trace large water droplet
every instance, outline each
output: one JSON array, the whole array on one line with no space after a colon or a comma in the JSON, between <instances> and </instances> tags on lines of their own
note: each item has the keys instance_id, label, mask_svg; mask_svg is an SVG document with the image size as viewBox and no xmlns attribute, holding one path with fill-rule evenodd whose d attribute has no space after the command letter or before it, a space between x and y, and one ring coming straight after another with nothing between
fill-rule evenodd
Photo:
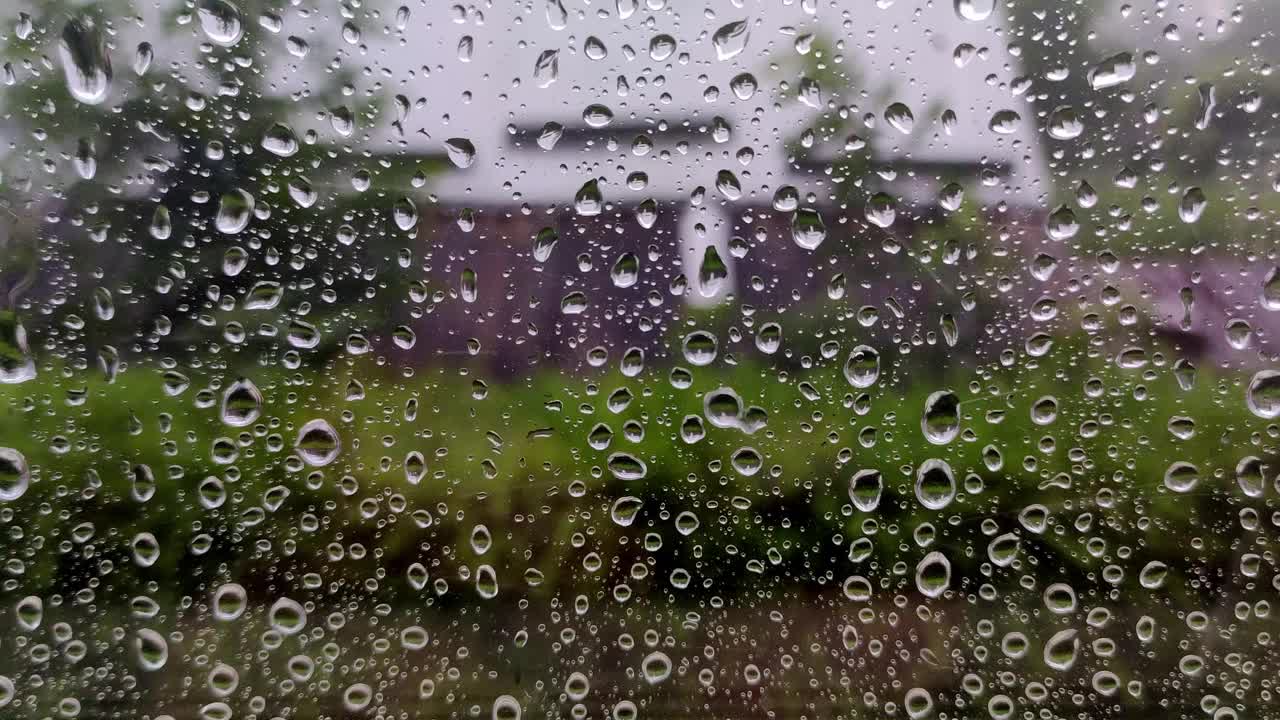
<instances>
[{"instance_id":1,"label":"large water droplet","mask_svg":"<svg viewBox=\"0 0 1280 720\"><path fill-rule=\"evenodd\" d=\"M215 44L227 47L232 46L239 42L244 32L241 13L238 7L229 0L199 0L196 10L201 28L207 38Z\"/></svg>"},{"instance_id":2,"label":"large water droplet","mask_svg":"<svg viewBox=\"0 0 1280 720\"><path fill-rule=\"evenodd\" d=\"M286 597L282 597L275 602L268 611L268 621L272 629L284 635L293 635L304 629L307 623L307 613L303 606L296 601Z\"/></svg>"},{"instance_id":3,"label":"large water droplet","mask_svg":"<svg viewBox=\"0 0 1280 720\"><path fill-rule=\"evenodd\" d=\"M299 151L299 143L291 127L279 122L275 122L267 129L261 141L261 146L269 152L279 157L291 157Z\"/></svg>"},{"instance_id":4,"label":"large water droplet","mask_svg":"<svg viewBox=\"0 0 1280 720\"><path fill-rule=\"evenodd\" d=\"M936 445L944 445L949 443L958 435L960 426L960 404L958 396L949 390L933 392L927 399L921 421L922 432L929 442Z\"/></svg>"},{"instance_id":5,"label":"large water droplet","mask_svg":"<svg viewBox=\"0 0 1280 720\"><path fill-rule=\"evenodd\" d=\"M476 156L476 150L474 145L469 139L465 138L456 137L445 140L445 146L447 154L452 163L458 168L463 169L470 167L475 162Z\"/></svg>"},{"instance_id":6,"label":"large water droplet","mask_svg":"<svg viewBox=\"0 0 1280 720\"><path fill-rule=\"evenodd\" d=\"M735 57L745 50L750 35L749 22L745 19L728 23L718 28L712 36L712 42L719 60L724 61Z\"/></svg>"},{"instance_id":7,"label":"large water droplet","mask_svg":"<svg viewBox=\"0 0 1280 720\"><path fill-rule=\"evenodd\" d=\"M243 189L236 188L222 195L220 199L219 206L215 219L215 227L222 233L231 235L238 234L246 228L251 220L255 204L253 196Z\"/></svg>"},{"instance_id":8,"label":"large water droplet","mask_svg":"<svg viewBox=\"0 0 1280 720\"><path fill-rule=\"evenodd\" d=\"M34 359L31 355L25 328L17 314L9 310L0 310L0 384L18 384L34 379L37 375Z\"/></svg>"},{"instance_id":9,"label":"large water droplet","mask_svg":"<svg viewBox=\"0 0 1280 720\"><path fill-rule=\"evenodd\" d=\"M1084 129L1084 125L1078 114L1073 107L1064 105L1056 108L1050 113L1046 122L1046 130L1050 137L1057 140L1071 140L1082 134Z\"/></svg>"},{"instance_id":10,"label":"large water droplet","mask_svg":"<svg viewBox=\"0 0 1280 720\"><path fill-rule=\"evenodd\" d=\"M224 622L234 621L244 613L248 604L247 592L244 587L236 583L228 583L218 587L213 593L211 605L213 614L215 619Z\"/></svg>"},{"instance_id":11,"label":"large water droplet","mask_svg":"<svg viewBox=\"0 0 1280 720\"><path fill-rule=\"evenodd\" d=\"M948 506L955 497L956 485L954 474L951 467L946 461L939 459L928 459L918 467L915 488L915 496L924 508L931 510L939 510Z\"/></svg>"},{"instance_id":12,"label":"large water droplet","mask_svg":"<svg viewBox=\"0 0 1280 720\"><path fill-rule=\"evenodd\" d=\"M872 512L878 507L883 490L883 478L879 470L869 469L861 469L851 477L849 484L849 496L856 509L863 512Z\"/></svg>"},{"instance_id":13,"label":"large water droplet","mask_svg":"<svg viewBox=\"0 0 1280 720\"><path fill-rule=\"evenodd\" d=\"M810 208L800 208L793 216L791 228L793 241L800 247L807 250L814 250L823 243L827 236L827 230L821 216L817 210Z\"/></svg>"},{"instance_id":14,"label":"large water droplet","mask_svg":"<svg viewBox=\"0 0 1280 720\"><path fill-rule=\"evenodd\" d=\"M904 134L910 134L914 127L914 115L908 106L900 102L894 102L887 107L884 113L884 119L889 126Z\"/></svg>"},{"instance_id":15,"label":"large water droplet","mask_svg":"<svg viewBox=\"0 0 1280 720\"><path fill-rule=\"evenodd\" d=\"M856 388L863 389L870 387L876 383L880 374L880 356L878 351L868 345L859 345L852 349L843 367L843 374L849 384Z\"/></svg>"},{"instance_id":16,"label":"large water droplet","mask_svg":"<svg viewBox=\"0 0 1280 720\"><path fill-rule=\"evenodd\" d=\"M112 69L105 41L96 25L89 19L71 18L64 26L58 47L59 54L68 91L77 101L89 105L97 105L104 101L110 90L112 79Z\"/></svg>"},{"instance_id":17,"label":"large water droplet","mask_svg":"<svg viewBox=\"0 0 1280 720\"><path fill-rule=\"evenodd\" d=\"M259 417L263 401L263 396L255 384L247 378L240 378L227 387L223 395L220 415L223 422L234 427L244 427L252 424Z\"/></svg>"},{"instance_id":18,"label":"large water droplet","mask_svg":"<svg viewBox=\"0 0 1280 720\"><path fill-rule=\"evenodd\" d=\"M1055 633L1045 644L1043 652L1044 662L1052 669L1058 671L1067 671L1075 664L1080 645L1077 629L1066 629Z\"/></svg>"},{"instance_id":19,"label":"large water droplet","mask_svg":"<svg viewBox=\"0 0 1280 720\"><path fill-rule=\"evenodd\" d=\"M134 647L141 669L152 672L162 669L168 661L169 651L167 642L161 634L151 629L140 629L135 633L134 642Z\"/></svg>"},{"instance_id":20,"label":"large water droplet","mask_svg":"<svg viewBox=\"0 0 1280 720\"><path fill-rule=\"evenodd\" d=\"M920 593L930 598L936 598L940 596L949 588L951 576L951 566L949 560L941 552L933 551L926 555L917 565L915 575L916 586Z\"/></svg>"},{"instance_id":21,"label":"large water droplet","mask_svg":"<svg viewBox=\"0 0 1280 720\"><path fill-rule=\"evenodd\" d=\"M702 260L699 266L698 279L698 288L701 295L708 298L716 296L723 288L728 276L728 268L713 244L705 248Z\"/></svg>"},{"instance_id":22,"label":"large water droplet","mask_svg":"<svg viewBox=\"0 0 1280 720\"><path fill-rule=\"evenodd\" d=\"M542 88L548 87L558 79L559 73L559 49L549 49L540 53L535 62L533 77L536 84Z\"/></svg>"},{"instance_id":23,"label":"large water droplet","mask_svg":"<svg viewBox=\"0 0 1280 720\"><path fill-rule=\"evenodd\" d=\"M336 431L330 423L323 419L315 419L308 422L299 430L295 447L301 458L310 465L320 467L330 464L339 454L341 447L340 439Z\"/></svg>"},{"instance_id":24,"label":"large water droplet","mask_svg":"<svg viewBox=\"0 0 1280 720\"><path fill-rule=\"evenodd\" d=\"M1101 61L1088 71L1087 78L1090 85L1094 90L1100 90L1122 84L1132 79L1136 72L1136 65L1131 54L1127 52L1120 52Z\"/></svg>"},{"instance_id":25,"label":"large water droplet","mask_svg":"<svg viewBox=\"0 0 1280 720\"><path fill-rule=\"evenodd\" d=\"M666 654L660 651L654 651L645 657L642 663L642 673L646 681L651 685L663 682L670 676L672 668L672 662Z\"/></svg>"},{"instance_id":26,"label":"large water droplet","mask_svg":"<svg viewBox=\"0 0 1280 720\"><path fill-rule=\"evenodd\" d=\"M30 471L25 456L20 452L14 449L6 447L0 447L0 502L9 502L19 499L27 490L30 483Z\"/></svg>"},{"instance_id":27,"label":"large water droplet","mask_svg":"<svg viewBox=\"0 0 1280 720\"><path fill-rule=\"evenodd\" d=\"M1247 390L1246 399L1249 410L1258 417L1266 419L1274 419L1280 416L1280 371L1272 370L1263 370L1258 372L1252 377Z\"/></svg>"},{"instance_id":28,"label":"large water droplet","mask_svg":"<svg viewBox=\"0 0 1280 720\"><path fill-rule=\"evenodd\" d=\"M960 19L971 22L982 22L989 18L996 6L996 0L954 0L954 12Z\"/></svg>"}]
</instances>

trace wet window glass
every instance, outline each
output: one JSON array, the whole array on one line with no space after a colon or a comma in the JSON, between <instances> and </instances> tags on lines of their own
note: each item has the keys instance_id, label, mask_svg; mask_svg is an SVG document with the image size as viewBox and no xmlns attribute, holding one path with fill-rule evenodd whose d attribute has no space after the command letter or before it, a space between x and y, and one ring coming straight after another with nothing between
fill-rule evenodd
<instances>
[{"instance_id":1,"label":"wet window glass","mask_svg":"<svg viewBox=\"0 0 1280 720\"><path fill-rule=\"evenodd\" d=\"M162 720L836 718L852 719L1256 718L1280 708L1280 504L1280 79L1280 9L1269 0L216 0L13 0L0 9L0 715L17 718Z\"/></svg>"}]
</instances>

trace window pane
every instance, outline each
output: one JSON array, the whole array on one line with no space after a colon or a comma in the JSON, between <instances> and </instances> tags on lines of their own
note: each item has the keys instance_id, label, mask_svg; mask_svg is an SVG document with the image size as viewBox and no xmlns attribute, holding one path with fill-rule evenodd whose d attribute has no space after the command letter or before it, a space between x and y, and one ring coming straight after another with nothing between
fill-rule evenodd
<instances>
[{"instance_id":1,"label":"window pane","mask_svg":"<svg viewBox=\"0 0 1280 720\"><path fill-rule=\"evenodd\" d=\"M0 709L16 718L480 718L1213 718L1264 717L1276 704L1280 438L1280 261L1274 58L1280 14L1265 0L1156 2L1025 0L543 0L455 4L402 0L18 0L0 11Z\"/></svg>"}]
</instances>

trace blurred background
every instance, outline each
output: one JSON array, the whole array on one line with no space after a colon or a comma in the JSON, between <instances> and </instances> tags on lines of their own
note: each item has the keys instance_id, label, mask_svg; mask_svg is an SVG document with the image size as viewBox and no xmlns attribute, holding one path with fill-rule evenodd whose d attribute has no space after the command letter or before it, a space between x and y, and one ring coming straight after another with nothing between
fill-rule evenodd
<instances>
[{"instance_id":1,"label":"blurred background","mask_svg":"<svg viewBox=\"0 0 1280 720\"><path fill-rule=\"evenodd\" d=\"M1274 72L1280 9L1266 2L834 1L537 0L521 3L50 0L7 6L0 30L0 712L14 717L173 718L503 717L1013 718L1265 716L1277 690L1276 467L1280 385L1273 334L1280 330Z\"/></svg>"}]
</instances>

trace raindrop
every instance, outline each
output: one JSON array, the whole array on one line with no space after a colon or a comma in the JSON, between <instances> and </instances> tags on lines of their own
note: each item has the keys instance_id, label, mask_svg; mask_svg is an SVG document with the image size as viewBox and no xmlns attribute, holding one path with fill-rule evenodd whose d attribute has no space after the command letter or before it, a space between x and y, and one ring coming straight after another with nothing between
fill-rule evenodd
<instances>
[{"instance_id":1,"label":"raindrop","mask_svg":"<svg viewBox=\"0 0 1280 720\"><path fill-rule=\"evenodd\" d=\"M226 193L221 196L217 213L215 219L215 226L222 233L232 235L242 232L248 225L251 219L255 205L253 196L241 189L237 188Z\"/></svg>"},{"instance_id":2,"label":"raindrop","mask_svg":"<svg viewBox=\"0 0 1280 720\"><path fill-rule=\"evenodd\" d=\"M82 18L71 18L64 26L58 47L59 54L68 91L77 101L89 105L102 104L110 91L112 80L112 69L106 43L97 27L91 20Z\"/></svg>"},{"instance_id":3,"label":"raindrop","mask_svg":"<svg viewBox=\"0 0 1280 720\"><path fill-rule=\"evenodd\" d=\"M855 473L851 478L849 484L849 496L856 509L863 512L873 512L878 507L883 489L883 478L879 470L863 469Z\"/></svg>"},{"instance_id":4,"label":"raindrop","mask_svg":"<svg viewBox=\"0 0 1280 720\"><path fill-rule=\"evenodd\" d=\"M870 387L876 383L880 374L880 355L875 349L865 345L860 345L852 349L844 364L843 373L848 383L856 388L863 389Z\"/></svg>"},{"instance_id":5,"label":"raindrop","mask_svg":"<svg viewBox=\"0 0 1280 720\"><path fill-rule=\"evenodd\" d=\"M634 521L643 505L643 503L640 499L633 496L624 496L619 498L613 503L610 514L611 518L615 524L621 527L629 527Z\"/></svg>"},{"instance_id":6,"label":"raindrop","mask_svg":"<svg viewBox=\"0 0 1280 720\"><path fill-rule=\"evenodd\" d=\"M639 274L639 259L634 253L626 252L619 256L610 271L610 278L615 287L624 289L634 286L638 280Z\"/></svg>"},{"instance_id":7,"label":"raindrop","mask_svg":"<svg viewBox=\"0 0 1280 720\"><path fill-rule=\"evenodd\" d=\"M675 38L667 34L658 34L651 39L649 46L649 54L651 59L657 62L662 62L671 56L674 52L677 44Z\"/></svg>"},{"instance_id":8,"label":"raindrop","mask_svg":"<svg viewBox=\"0 0 1280 720\"><path fill-rule=\"evenodd\" d=\"M929 442L936 445L944 445L949 443L958 435L960 426L960 404L958 396L949 390L933 392L927 399L921 421L922 432Z\"/></svg>"},{"instance_id":9,"label":"raindrop","mask_svg":"<svg viewBox=\"0 0 1280 720\"><path fill-rule=\"evenodd\" d=\"M574 202L574 208L578 215L585 217L599 215L603 208L604 201L597 180L589 180L581 186L575 195Z\"/></svg>"},{"instance_id":10,"label":"raindrop","mask_svg":"<svg viewBox=\"0 0 1280 720\"><path fill-rule=\"evenodd\" d=\"M491 599L497 596L499 590L498 579L494 568L488 565L482 565L477 568L475 583L477 594L484 599Z\"/></svg>"},{"instance_id":11,"label":"raindrop","mask_svg":"<svg viewBox=\"0 0 1280 720\"><path fill-rule=\"evenodd\" d=\"M169 651L167 642L162 635L152 629L140 629L135 632L134 646L141 669L145 671L153 672L162 669L168 661Z\"/></svg>"},{"instance_id":12,"label":"raindrop","mask_svg":"<svg viewBox=\"0 0 1280 720\"><path fill-rule=\"evenodd\" d=\"M0 502L11 502L20 498L28 489L30 482L30 471L25 456L19 451L6 447L0 447Z\"/></svg>"},{"instance_id":13,"label":"raindrop","mask_svg":"<svg viewBox=\"0 0 1280 720\"><path fill-rule=\"evenodd\" d=\"M615 452L608 457L607 466L610 472L617 478L622 480L631 481L643 479L647 473L647 468L645 463L635 456L625 452Z\"/></svg>"},{"instance_id":14,"label":"raindrop","mask_svg":"<svg viewBox=\"0 0 1280 720\"><path fill-rule=\"evenodd\" d=\"M283 123L277 122L272 124L265 133L261 141L261 146L270 153L279 157L291 157L299 151L299 143L292 129Z\"/></svg>"},{"instance_id":15,"label":"raindrop","mask_svg":"<svg viewBox=\"0 0 1280 720\"><path fill-rule=\"evenodd\" d=\"M1065 629L1054 634L1045 644L1043 652L1044 662L1052 669L1058 671L1067 671L1075 664L1080 645L1078 633L1075 629Z\"/></svg>"},{"instance_id":16,"label":"raindrop","mask_svg":"<svg viewBox=\"0 0 1280 720\"><path fill-rule=\"evenodd\" d=\"M654 651L645 657L642 663L642 673L646 681L651 685L655 685L665 681L670 676L672 668L672 662L666 654L660 651Z\"/></svg>"},{"instance_id":17,"label":"raindrop","mask_svg":"<svg viewBox=\"0 0 1280 720\"><path fill-rule=\"evenodd\" d=\"M749 40L750 30L748 21L744 19L723 25L716 30L712 37L712 41L718 60L723 61L732 59L744 51Z\"/></svg>"},{"instance_id":18,"label":"raindrop","mask_svg":"<svg viewBox=\"0 0 1280 720\"><path fill-rule=\"evenodd\" d=\"M699 330L690 333L684 337L682 344L683 357L690 363L696 366L705 366L711 364L716 359L718 343L714 335L706 331Z\"/></svg>"},{"instance_id":19,"label":"raindrop","mask_svg":"<svg viewBox=\"0 0 1280 720\"><path fill-rule=\"evenodd\" d=\"M15 618L20 629L24 632L30 632L36 630L42 622L44 610L44 604L42 599L36 596L27 596L18 601L15 607Z\"/></svg>"},{"instance_id":20,"label":"raindrop","mask_svg":"<svg viewBox=\"0 0 1280 720\"><path fill-rule=\"evenodd\" d=\"M1248 386L1246 397L1248 409L1255 415L1261 418L1270 420L1280 417L1280 371L1270 370L1262 370L1254 374Z\"/></svg>"},{"instance_id":21,"label":"raindrop","mask_svg":"<svg viewBox=\"0 0 1280 720\"><path fill-rule=\"evenodd\" d=\"M1198 187L1190 187L1184 194L1179 204L1179 216L1183 223L1194 223L1199 220L1207 204L1207 199L1203 191Z\"/></svg>"},{"instance_id":22,"label":"raindrop","mask_svg":"<svg viewBox=\"0 0 1280 720\"><path fill-rule=\"evenodd\" d=\"M491 713L491 720L521 720L522 712L521 706L517 700L512 695L500 695L493 702Z\"/></svg>"},{"instance_id":23,"label":"raindrop","mask_svg":"<svg viewBox=\"0 0 1280 720\"><path fill-rule=\"evenodd\" d=\"M396 226L403 231L409 231L415 228L418 222L418 214L416 206L410 198L402 196L392 204L392 216Z\"/></svg>"},{"instance_id":24,"label":"raindrop","mask_svg":"<svg viewBox=\"0 0 1280 720\"><path fill-rule=\"evenodd\" d=\"M981 22L987 20L994 11L996 4L996 0L954 0L954 11L958 18L970 22Z\"/></svg>"},{"instance_id":25,"label":"raindrop","mask_svg":"<svg viewBox=\"0 0 1280 720\"><path fill-rule=\"evenodd\" d=\"M286 636L295 634L301 631L307 624L307 613L301 604L287 597L282 597L275 602L268 611L268 621L272 629Z\"/></svg>"},{"instance_id":26,"label":"raindrop","mask_svg":"<svg viewBox=\"0 0 1280 720\"><path fill-rule=\"evenodd\" d=\"M992 116L989 122L989 129L997 134L1004 135L1014 134L1019 129L1021 122L1021 115L1015 111L1006 109L998 111Z\"/></svg>"},{"instance_id":27,"label":"raindrop","mask_svg":"<svg viewBox=\"0 0 1280 720\"><path fill-rule=\"evenodd\" d=\"M723 288L728 278L728 268L719 255L714 245L710 245L705 248L703 257L699 267L698 278L698 288L701 295L708 298L716 296Z\"/></svg>"},{"instance_id":28,"label":"raindrop","mask_svg":"<svg viewBox=\"0 0 1280 720\"><path fill-rule=\"evenodd\" d=\"M1046 125L1046 130L1050 137L1057 140L1071 140L1077 138L1083 133L1084 125L1074 108L1070 106L1059 106L1049 114Z\"/></svg>"},{"instance_id":29,"label":"raindrop","mask_svg":"<svg viewBox=\"0 0 1280 720\"><path fill-rule=\"evenodd\" d=\"M951 567L949 560L941 553L936 550L926 555L917 565L915 573L916 586L919 592L929 598L938 598L950 587Z\"/></svg>"},{"instance_id":30,"label":"raindrop","mask_svg":"<svg viewBox=\"0 0 1280 720\"><path fill-rule=\"evenodd\" d=\"M295 448L303 460L310 465L320 467L330 464L339 454L341 446L337 432L329 422L323 419L315 419L308 422L299 430L295 444Z\"/></svg>"},{"instance_id":31,"label":"raindrop","mask_svg":"<svg viewBox=\"0 0 1280 720\"><path fill-rule=\"evenodd\" d=\"M821 216L817 210L810 208L803 208L796 211L793 217L791 227L793 241L801 248L812 251L821 245L827 236L827 230Z\"/></svg>"},{"instance_id":32,"label":"raindrop","mask_svg":"<svg viewBox=\"0 0 1280 720\"><path fill-rule=\"evenodd\" d=\"M896 102L889 105L884 112L884 119L888 125L903 134L910 134L914 127L914 116L911 110L904 104L900 102Z\"/></svg>"},{"instance_id":33,"label":"raindrop","mask_svg":"<svg viewBox=\"0 0 1280 720\"><path fill-rule=\"evenodd\" d=\"M244 587L235 583L228 583L218 587L214 592L212 598L212 611L215 619L224 622L229 622L237 619L246 611L248 604L248 596Z\"/></svg>"},{"instance_id":34,"label":"raindrop","mask_svg":"<svg viewBox=\"0 0 1280 720\"><path fill-rule=\"evenodd\" d=\"M939 459L929 459L920 465L916 473L915 496L922 506L930 510L939 510L948 506L954 498L956 493L956 483L954 473L951 467L946 461Z\"/></svg>"},{"instance_id":35,"label":"raindrop","mask_svg":"<svg viewBox=\"0 0 1280 720\"><path fill-rule=\"evenodd\" d=\"M896 200L888 194L882 192L874 194L868 201L864 209L864 215L869 222L881 228L888 228L894 223L896 216Z\"/></svg>"},{"instance_id":36,"label":"raindrop","mask_svg":"<svg viewBox=\"0 0 1280 720\"><path fill-rule=\"evenodd\" d=\"M206 37L215 44L226 47L235 45L243 35L243 24L240 11L230 0L199 0L196 7L199 23Z\"/></svg>"},{"instance_id":37,"label":"raindrop","mask_svg":"<svg viewBox=\"0 0 1280 720\"><path fill-rule=\"evenodd\" d=\"M457 168L464 169L469 167L475 162L476 152L474 145L469 139L455 137L445 141L445 147L448 156L451 161Z\"/></svg>"},{"instance_id":38,"label":"raindrop","mask_svg":"<svg viewBox=\"0 0 1280 720\"><path fill-rule=\"evenodd\" d=\"M1214 111L1217 106L1215 85L1208 83L1203 83L1198 86L1199 105L1199 109L1195 123L1195 127L1199 130L1204 130L1208 128L1212 121Z\"/></svg>"},{"instance_id":39,"label":"raindrop","mask_svg":"<svg viewBox=\"0 0 1280 720\"><path fill-rule=\"evenodd\" d=\"M557 81L559 74L559 49L550 49L542 51L536 59L533 74L534 81L541 88L546 88Z\"/></svg>"},{"instance_id":40,"label":"raindrop","mask_svg":"<svg viewBox=\"0 0 1280 720\"><path fill-rule=\"evenodd\" d=\"M546 0L545 9L545 15L549 26L554 30L561 30L567 28L568 14L561 0Z\"/></svg>"},{"instance_id":41,"label":"raindrop","mask_svg":"<svg viewBox=\"0 0 1280 720\"><path fill-rule=\"evenodd\" d=\"M588 36L584 43L583 50L585 55L591 60L598 61L605 59L608 54L607 48L601 40L594 36Z\"/></svg>"},{"instance_id":42,"label":"raindrop","mask_svg":"<svg viewBox=\"0 0 1280 720\"><path fill-rule=\"evenodd\" d=\"M1136 72L1136 65L1131 54L1127 52L1120 52L1103 60L1089 70L1087 74L1087 78L1090 85L1094 90L1101 90L1125 83L1132 79Z\"/></svg>"}]
</instances>

